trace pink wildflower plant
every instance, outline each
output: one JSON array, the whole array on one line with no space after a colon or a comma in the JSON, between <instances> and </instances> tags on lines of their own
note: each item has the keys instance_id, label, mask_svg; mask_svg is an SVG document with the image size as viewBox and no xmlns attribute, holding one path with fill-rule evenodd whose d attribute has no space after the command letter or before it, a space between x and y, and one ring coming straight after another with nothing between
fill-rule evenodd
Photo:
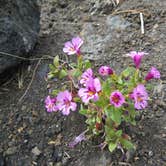
<instances>
[{"instance_id":1,"label":"pink wildflower plant","mask_svg":"<svg viewBox=\"0 0 166 166\"><path fill-rule=\"evenodd\" d=\"M147 99L148 101L148 94L143 84L138 84L136 88L134 88L132 95L131 93L131 97L135 102L134 107L139 110L146 108L148 104Z\"/></svg>"},{"instance_id":2,"label":"pink wildflower plant","mask_svg":"<svg viewBox=\"0 0 166 166\"><path fill-rule=\"evenodd\" d=\"M54 112L58 111L58 109L56 105L56 98L52 98L49 96L47 96L45 100L45 107L47 110L47 112L53 112L56 111Z\"/></svg>"},{"instance_id":3,"label":"pink wildflower plant","mask_svg":"<svg viewBox=\"0 0 166 166\"><path fill-rule=\"evenodd\" d=\"M92 78L93 78L93 72L91 68L87 69L82 75L80 80L80 84L82 84L84 86L86 86L87 82Z\"/></svg>"},{"instance_id":4,"label":"pink wildflower plant","mask_svg":"<svg viewBox=\"0 0 166 166\"><path fill-rule=\"evenodd\" d=\"M110 103L116 107L117 107L117 108L122 106L125 102L125 99L121 92L117 91L115 91L111 93L110 98Z\"/></svg>"},{"instance_id":5,"label":"pink wildflower plant","mask_svg":"<svg viewBox=\"0 0 166 166\"><path fill-rule=\"evenodd\" d=\"M83 88L79 89L78 94L79 96L85 104L88 104L90 100L97 101L99 98L99 92L101 91L101 87L100 80L97 78L91 78L87 83L85 88Z\"/></svg>"},{"instance_id":6,"label":"pink wildflower plant","mask_svg":"<svg viewBox=\"0 0 166 166\"><path fill-rule=\"evenodd\" d=\"M113 70L108 66L101 66L98 71L100 75L104 76L111 75L113 74Z\"/></svg>"},{"instance_id":7,"label":"pink wildflower plant","mask_svg":"<svg viewBox=\"0 0 166 166\"><path fill-rule=\"evenodd\" d=\"M60 91L58 95L57 96L57 106L60 111L62 111L63 116L64 115L68 115L70 114L70 110L75 111L77 106L75 102L72 102L72 96L70 92L66 90L67 91L61 92Z\"/></svg>"},{"instance_id":8,"label":"pink wildflower plant","mask_svg":"<svg viewBox=\"0 0 166 166\"><path fill-rule=\"evenodd\" d=\"M151 67L145 76L140 69L142 59L148 53L132 51L128 55L133 61L135 68L128 66L125 70L118 74L108 65L104 65L100 66L97 74L90 66L94 65L89 61L84 61L80 50L83 43L83 40L79 37L74 37L71 41L67 41L64 45L63 52L69 55L73 55L77 56L76 62L68 64L68 62L62 63L59 57L55 57L53 65L50 65L50 71L48 75L50 79L55 77L59 78L62 83L61 91L58 89L53 90L51 85L50 94L53 95L57 94L58 95L54 98L47 96L45 100L45 106L48 112L59 111L65 116L76 110L78 106L77 102L80 106L79 114L86 116L87 129L68 143L69 147L74 148L79 143L85 140L89 139L89 135L104 135L102 142L99 146L103 149L107 145L111 153L117 148L121 150L124 155L125 152L123 148L127 150L135 148L133 144L130 140L130 136L123 131L123 121L133 125L136 121L135 118L139 110L145 109L148 105L148 94L145 87L145 83L149 83L152 78L160 79L160 72L155 67ZM64 90L66 87L70 88L70 91Z\"/></svg>"},{"instance_id":9,"label":"pink wildflower plant","mask_svg":"<svg viewBox=\"0 0 166 166\"><path fill-rule=\"evenodd\" d=\"M145 57L143 56L148 54L149 53L141 52L132 51L128 54L126 54L132 58L137 69L139 68L143 57Z\"/></svg>"},{"instance_id":10,"label":"pink wildflower plant","mask_svg":"<svg viewBox=\"0 0 166 166\"><path fill-rule=\"evenodd\" d=\"M72 40L65 43L63 50L63 52L68 54L69 55L77 54L79 57L80 53L80 47L82 46L83 42L83 40L79 37L74 37L76 38L72 38Z\"/></svg>"},{"instance_id":11,"label":"pink wildflower plant","mask_svg":"<svg viewBox=\"0 0 166 166\"><path fill-rule=\"evenodd\" d=\"M155 67L151 67L150 71L148 72L145 78L146 82L147 81L154 78L159 79L160 77L160 73Z\"/></svg>"}]
</instances>

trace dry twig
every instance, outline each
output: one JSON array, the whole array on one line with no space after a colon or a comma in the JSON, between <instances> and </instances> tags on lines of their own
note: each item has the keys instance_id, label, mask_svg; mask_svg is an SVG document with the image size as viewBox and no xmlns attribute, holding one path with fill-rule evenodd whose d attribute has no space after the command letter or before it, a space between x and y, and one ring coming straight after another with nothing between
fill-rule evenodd
<instances>
[{"instance_id":1,"label":"dry twig","mask_svg":"<svg viewBox=\"0 0 166 166\"><path fill-rule=\"evenodd\" d=\"M126 162L118 162L119 165L127 166L131 166L131 164Z\"/></svg>"},{"instance_id":2,"label":"dry twig","mask_svg":"<svg viewBox=\"0 0 166 166\"><path fill-rule=\"evenodd\" d=\"M117 10L110 15L116 15L120 14L129 13L135 14L142 13L145 15L147 15L147 13L145 11L147 10L143 9L138 10L140 9L136 10L137 9L128 9L130 10L117 11Z\"/></svg>"},{"instance_id":3,"label":"dry twig","mask_svg":"<svg viewBox=\"0 0 166 166\"><path fill-rule=\"evenodd\" d=\"M36 72L39 65L42 59L43 58L39 59L38 63L37 63L33 72L31 80L27 87L27 88L24 93L19 100L20 103L24 97L25 97L31 86L35 77Z\"/></svg>"},{"instance_id":4,"label":"dry twig","mask_svg":"<svg viewBox=\"0 0 166 166\"><path fill-rule=\"evenodd\" d=\"M43 55L42 58L27 58L16 55L4 52L0 52L1 55L9 56L15 58L22 59L20 60L30 61L28 60L32 61L36 60L40 60L43 59L41 60L48 59L52 59L54 58L48 55Z\"/></svg>"},{"instance_id":5,"label":"dry twig","mask_svg":"<svg viewBox=\"0 0 166 166\"><path fill-rule=\"evenodd\" d=\"M143 13L140 13L140 17L141 25L141 33L144 34L144 26Z\"/></svg>"}]
</instances>

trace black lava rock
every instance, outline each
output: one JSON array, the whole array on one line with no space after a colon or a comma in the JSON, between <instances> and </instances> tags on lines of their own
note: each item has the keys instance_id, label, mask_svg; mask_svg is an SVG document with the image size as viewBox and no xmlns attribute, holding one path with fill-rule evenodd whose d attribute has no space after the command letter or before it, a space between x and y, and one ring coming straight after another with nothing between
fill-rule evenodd
<instances>
[{"instance_id":1,"label":"black lava rock","mask_svg":"<svg viewBox=\"0 0 166 166\"><path fill-rule=\"evenodd\" d=\"M40 27L39 20L40 22L40 12L36 0L30 0L26 1L20 0L4 0L0 1L0 74L10 67L13 67L17 65L21 62L21 60L17 58L9 56L3 53L7 53L24 57L28 57L28 55L33 49L37 40L38 34Z\"/></svg>"}]
</instances>

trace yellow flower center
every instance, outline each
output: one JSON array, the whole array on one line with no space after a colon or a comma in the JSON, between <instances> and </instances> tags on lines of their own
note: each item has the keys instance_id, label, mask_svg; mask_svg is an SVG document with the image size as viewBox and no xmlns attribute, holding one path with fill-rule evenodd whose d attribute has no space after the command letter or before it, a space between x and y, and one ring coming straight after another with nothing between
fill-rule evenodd
<instances>
[{"instance_id":1,"label":"yellow flower center","mask_svg":"<svg viewBox=\"0 0 166 166\"><path fill-rule=\"evenodd\" d=\"M95 93L96 92L90 91L88 92L89 96L93 96Z\"/></svg>"},{"instance_id":2,"label":"yellow flower center","mask_svg":"<svg viewBox=\"0 0 166 166\"><path fill-rule=\"evenodd\" d=\"M139 96L138 95L137 100L138 102L142 102L144 100Z\"/></svg>"},{"instance_id":3,"label":"yellow flower center","mask_svg":"<svg viewBox=\"0 0 166 166\"><path fill-rule=\"evenodd\" d=\"M70 48L69 50L71 51L75 51L74 48Z\"/></svg>"},{"instance_id":4,"label":"yellow flower center","mask_svg":"<svg viewBox=\"0 0 166 166\"><path fill-rule=\"evenodd\" d=\"M119 97L117 96L113 96L112 99L114 103L118 103L119 101Z\"/></svg>"}]
</instances>

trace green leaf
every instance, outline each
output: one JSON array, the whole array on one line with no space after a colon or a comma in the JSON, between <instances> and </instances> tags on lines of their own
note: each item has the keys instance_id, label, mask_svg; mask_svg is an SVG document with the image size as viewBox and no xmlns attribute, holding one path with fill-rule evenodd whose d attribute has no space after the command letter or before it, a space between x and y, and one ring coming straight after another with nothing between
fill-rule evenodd
<instances>
[{"instance_id":1,"label":"green leaf","mask_svg":"<svg viewBox=\"0 0 166 166\"><path fill-rule=\"evenodd\" d=\"M47 78L50 79L54 78L56 76L54 74L50 72L49 74L48 72Z\"/></svg>"},{"instance_id":2,"label":"green leaf","mask_svg":"<svg viewBox=\"0 0 166 166\"><path fill-rule=\"evenodd\" d=\"M115 129L111 128L113 126L110 124L106 124L109 126L105 126L105 131L107 140L109 140L109 141L113 139L115 136Z\"/></svg>"},{"instance_id":3,"label":"green leaf","mask_svg":"<svg viewBox=\"0 0 166 166\"><path fill-rule=\"evenodd\" d=\"M93 125L97 122L96 121L95 117L92 117L88 119L87 118L86 122L88 125L93 126L95 126Z\"/></svg>"},{"instance_id":4,"label":"green leaf","mask_svg":"<svg viewBox=\"0 0 166 166\"><path fill-rule=\"evenodd\" d=\"M113 152L117 146L117 144L112 142L110 142L108 146L110 152Z\"/></svg>"},{"instance_id":5,"label":"green leaf","mask_svg":"<svg viewBox=\"0 0 166 166\"><path fill-rule=\"evenodd\" d=\"M110 106L109 106L105 108L104 111L108 119L109 116L110 118L111 116L111 111L112 107Z\"/></svg>"},{"instance_id":6,"label":"green leaf","mask_svg":"<svg viewBox=\"0 0 166 166\"><path fill-rule=\"evenodd\" d=\"M135 68L131 67L127 67L122 73L122 74L124 77L128 77L132 75L135 71Z\"/></svg>"},{"instance_id":7,"label":"green leaf","mask_svg":"<svg viewBox=\"0 0 166 166\"><path fill-rule=\"evenodd\" d=\"M74 97L73 100L75 102L80 102L82 100L78 97Z\"/></svg>"},{"instance_id":8,"label":"green leaf","mask_svg":"<svg viewBox=\"0 0 166 166\"><path fill-rule=\"evenodd\" d=\"M83 115L87 115L88 110L86 109L81 109L83 110L79 110L79 113Z\"/></svg>"},{"instance_id":9,"label":"green leaf","mask_svg":"<svg viewBox=\"0 0 166 166\"><path fill-rule=\"evenodd\" d=\"M123 83L123 81L121 77L118 78L118 82L121 86Z\"/></svg>"},{"instance_id":10,"label":"green leaf","mask_svg":"<svg viewBox=\"0 0 166 166\"><path fill-rule=\"evenodd\" d=\"M130 102L127 103L129 104L128 109L129 114L131 117L135 117L136 113L136 111L134 107L134 104Z\"/></svg>"},{"instance_id":11,"label":"green leaf","mask_svg":"<svg viewBox=\"0 0 166 166\"><path fill-rule=\"evenodd\" d=\"M131 141L130 143L130 141L125 139L121 139L120 141L123 146L127 149L134 149L134 145L133 145Z\"/></svg>"},{"instance_id":12,"label":"green leaf","mask_svg":"<svg viewBox=\"0 0 166 166\"><path fill-rule=\"evenodd\" d=\"M80 69L81 71L83 64L82 57L80 55L77 59L77 65L78 69Z\"/></svg>"},{"instance_id":13,"label":"green leaf","mask_svg":"<svg viewBox=\"0 0 166 166\"><path fill-rule=\"evenodd\" d=\"M55 77L59 76L59 71L60 70L56 69L53 71L51 72L53 73Z\"/></svg>"},{"instance_id":14,"label":"green leaf","mask_svg":"<svg viewBox=\"0 0 166 166\"><path fill-rule=\"evenodd\" d=\"M96 106L103 108L103 107L108 105L109 104L109 100L105 99L102 97L100 97L100 98L96 103L95 102Z\"/></svg>"},{"instance_id":15,"label":"green leaf","mask_svg":"<svg viewBox=\"0 0 166 166\"><path fill-rule=\"evenodd\" d=\"M86 69L91 68L91 64L89 60L85 60L84 63L84 68Z\"/></svg>"},{"instance_id":16,"label":"green leaf","mask_svg":"<svg viewBox=\"0 0 166 166\"><path fill-rule=\"evenodd\" d=\"M59 78L61 79L68 75L66 71L63 69L61 71L60 69Z\"/></svg>"},{"instance_id":17,"label":"green leaf","mask_svg":"<svg viewBox=\"0 0 166 166\"><path fill-rule=\"evenodd\" d=\"M77 77L79 77L82 73L79 69L75 69L72 74L72 76Z\"/></svg>"},{"instance_id":18,"label":"green leaf","mask_svg":"<svg viewBox=\"0 0 166 166\"><path fill-rule=\"evenodd\" d=\"M50 64L49 63L49 67L51 71L54 71L56 68L54 65Z\"/></svg>"},{"instance_id":19,"label":"green leaf","mask_svg":"<svg viewBox=\"0 0 166 166\"><path fill-rule=\"evenodd\" d=\"M79 110L79 113L82 115L87 115L88 114L88 110L86 109L83 109Z\"/></svg>"},{"instance_id":20,"label":"green leaf","mask_svg":"<svg viewBox=\"0 0 166 166\"><path fill-rule=\"evenodd\" d=\"M97 116L96 118L96 122L101 123L101 121L102 119Z\"/></svg>"},{"instance_id":21,"label":"green leaf","mask_svg":"<svg viewBox=\"0 0 166 166\"><path fill-rule=\"evenodd\" d=\"M136 125L136 121L134 119L130 121L131 124L135 126Z\"/></svg>"},{"instance_id":22,"label":"green leaf","mask_svg":"<svg viewBox=\"0 0 166 166\"><path fill-rule=\"evenodd\" d=\"M55 56L54 60L53 61L54 66L57 67L59 66L59 56Z\"/></svg>"},{"instance_id":23,"label":"green leaf","mask_svg":"<svg viewBox=\"0 0 166 166\"><path fill-rule=\"evenodd\" d=\"M94 135L99 135L100 133L95 127L92 131Z\"/></svg>"},{"instance_id":24,"label":"green leaf","mask_svg":"<svg viewBox=\"0 0 166 166\"><path fill-rule=\"evenodd\" d=\"M110 95L111 91L110 80L106 80L108 81L103 82L102 87L102 89L105 95L108 96Z\"/></svg>"},{"instance_id":25,"label":"green leaf","mask_svg":"<svg viewBox=\"0 0 166 166\"><path fill-rule=\"evenodd\" d=\"M122 133L122 130L118 130L118 132L117 130L115 134L118 138L121 137Z\"/></svg>"},{"instance_id":26,"label":"green leaf","mask_svg":"<svg viewBox=\"0 0 166 166\"><path fill-rule=\"evenodd\" d=\"M122 114L120 109L118 109L114 108L114 110L113 108L111 114L112 112L111 117L111 119L118 124L122 123L121 122L121 114Z\"/></svg>"},{"instance_id":27,"label":"green leaf","mask_svg":"<svg viewBox=\"0 0 166 166\"><path fill-rule=\"evenodd\" d=\"M77 64L73 62L71 62L70 65L71 66L74 68L78 67L77 66Z\"/></svg>"},{"instance_id":28,"label":"green leaf","mask_svg":"<svg viewBox=\"0 0 166 166\"><path fill-rule=\"evenodd\" d=\"M55 89L50 93L55 96L59 93L59 90Z\"/></svg>"},{"instance_id":29,"label":"green leaf","mask_svg":"<svg viewBox=\"0 0 166 166\"><path fill-rule=\"evenodd\" d=\"M149 91L153 89L153 85L151 84L146 84L146 89ZM155 86L157 87L161 88L159 87L162 85L157 85L159 86Z\"/></svg>"}]
</instances>

